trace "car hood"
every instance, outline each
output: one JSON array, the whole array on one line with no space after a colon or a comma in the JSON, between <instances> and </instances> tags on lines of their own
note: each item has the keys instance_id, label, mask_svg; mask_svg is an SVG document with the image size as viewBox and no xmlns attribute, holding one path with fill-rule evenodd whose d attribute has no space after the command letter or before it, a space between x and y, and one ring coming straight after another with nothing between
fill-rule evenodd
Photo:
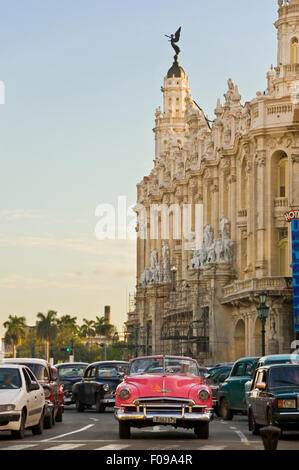
<instances>
[{"instance_id":1,"label":"car hood","mask_svg":"<svg viewBox=\"0 0 299 470\"><path fill-rule=\"evenodd\" d=\"M14 404L22 394L22 389L11 389L7 390L1 389L0 392L0 405L5 404Z\"/></svg>"},{"instance_id":2,"label":"car hood","mask_svg":"<svg viewBox=\"0 0 299 470\"><path fill-rule=\"evenodd\" d=\"M147 375L142 375L130 376L125 379L125 384L133 384L138 390L139 397L158 397L162 396L171 397L184 397L188 398L190 389L195 385L203 385L203 380L199 377L175 375L149 374Z\"/></svg>"},{"instance_id":3,"label":"car hood","mask_svg":"<svg viewBox=\"0 0 299 470\"><path fill-rule=\"evenodd\" d=\"M273 394L278 398L292 398L296 399L299 394L299 387L277 387L279 388L272 389L269 391Z\"/></svg>"}]
</instances>

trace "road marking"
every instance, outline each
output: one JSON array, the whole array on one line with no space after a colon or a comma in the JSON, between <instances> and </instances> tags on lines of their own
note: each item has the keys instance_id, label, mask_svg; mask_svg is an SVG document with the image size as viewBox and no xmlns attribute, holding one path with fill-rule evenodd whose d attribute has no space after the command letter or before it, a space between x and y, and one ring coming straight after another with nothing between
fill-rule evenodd
<instances>
[{"instance_id":1,"label":"road marking","mask_svg":"<svg viewBox=\"0 0 299 470\"><path fill-rule=\"evenodd\" d=\"M240 438L242 443L248 446L250 446L250 443L247 438L241 431L237 430L235 431L234 431Z\"/></svg>"},{"instance_id":2,"label":"road marking","mask_svg":"<svg viewBox=\"0 0 299 470\"><path fill-rule=\"evenodd\" d=\"M95 418L90 418L90 420L92 420L96 422L98 422L100 420Z\"/></svg>"},{"instance_id":3,"label":"road marking","mask_svg":"<svg viewBox=\"0 0 299 470\"><path fill-rule=\"evenodd\" d=\"M77 433L83 432L84 431L96 425L92 424L91 424L84 427L74 431L67 433L61 435L55 436L51 438L40 441L41 442L46 442L59 439L63 437Z\"/></svg>"},{"instance_id":4,"label":"road marking","mask_svg":"<svg viewBox=\"0 0 299 470\"><path fill-rule=\"evenodd\" d=\"M21 444L19 445L13 445L5 448L1 448L1 450L17 450L15 451L22 450L27 450L25 449L30 448L38 446L38 444Z\"/></svg>"},{"instance_id":5,"label":"road marking","mask_svg":"<svg viewBox=\"0 0 299 470\"><path fill-rule=\"evenodd\" d=\"M206 446L199 447L198 450L208 451L215 450L223 450L228 446L216 446L204 445Z\"/></svg>"},{"instance_id":6,"label":"road marking","mask_svg":"<svg viewBox=\"0 0 299 470\"><path fill-rule=\"evenodd\" d=\"M235 430L238 428L231 426L230 429Z\"/></svg>"},{"instance_id":7,"label":"road marking","mask_svg":"<svg viewBox=\"0 0 299 470\"><path fill-rule=\"evenodd\" d=\"M111 444L112 445L109 445L94 449L95 450L121 450L130 447L130 445L116 444L115 445Z\"/></svg>"},{"instance_id":8,"label":"road marking","mask_svg":"<svg viewBox=\"0 0 299 470\"><path fill-rule=\"evenodd\" d=\"M57 446L56 446L48 448L43 450L73 450L79 447L81 447L85 445L86 444L62 444Z\"/></svg>"}]
</instances>

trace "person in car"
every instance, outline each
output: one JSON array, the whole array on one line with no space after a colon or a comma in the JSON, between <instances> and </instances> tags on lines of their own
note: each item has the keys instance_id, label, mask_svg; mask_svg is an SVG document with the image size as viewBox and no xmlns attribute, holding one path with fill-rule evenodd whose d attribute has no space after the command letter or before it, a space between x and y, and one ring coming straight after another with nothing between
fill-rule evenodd
<instances>
[{"instance_id":1,"label":"person in car","mask_svg":"<svg viewBox=\"0 0 299 470\"><path fill-rule=\"evenodd\" d=\"M3 385L4 383L5 388L18 388L17 386L13 384L13 375L9 374L8 374L4 376L4 381Z\"/></svg>"}]
</instances>

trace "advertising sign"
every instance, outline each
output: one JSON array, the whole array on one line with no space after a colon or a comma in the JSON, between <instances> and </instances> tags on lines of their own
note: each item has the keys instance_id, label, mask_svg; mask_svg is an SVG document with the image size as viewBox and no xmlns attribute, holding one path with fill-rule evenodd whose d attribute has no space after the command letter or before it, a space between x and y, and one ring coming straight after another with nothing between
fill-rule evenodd
<instances>
[{"instance_id":1,"label":"advertising sign","mask_svg":"<svg viewBox=\"0 0 299 470\"><path fill-rule=\"evenodd\" d=\"M293 219L291 223L292 227L292 252L293 274L293 299L294 321L295 331L299 333L299 220Z\"/></svg>"}]
</instances>

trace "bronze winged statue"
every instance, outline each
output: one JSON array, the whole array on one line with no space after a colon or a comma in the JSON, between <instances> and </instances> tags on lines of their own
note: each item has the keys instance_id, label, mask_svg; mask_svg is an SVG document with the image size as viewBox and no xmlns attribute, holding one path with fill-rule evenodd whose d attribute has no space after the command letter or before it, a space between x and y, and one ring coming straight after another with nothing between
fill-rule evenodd
<instances>
[{"instance_id":1,"label":"bronze winged statue","mask_svg":"<svg viewBox=\"0 0 299 470\"><path fill-rule=\"evenodd\" d=\"M175 44L180 41L181 26L176 32L173 36L173 33L171 36L167 35L164 35L169 38L170 38L170 41L171 45L175 51L176 53L176 55L174 57L175 61L177 61L179 53L181 52L180 48Z\"/></svg>"}]
</instances>

